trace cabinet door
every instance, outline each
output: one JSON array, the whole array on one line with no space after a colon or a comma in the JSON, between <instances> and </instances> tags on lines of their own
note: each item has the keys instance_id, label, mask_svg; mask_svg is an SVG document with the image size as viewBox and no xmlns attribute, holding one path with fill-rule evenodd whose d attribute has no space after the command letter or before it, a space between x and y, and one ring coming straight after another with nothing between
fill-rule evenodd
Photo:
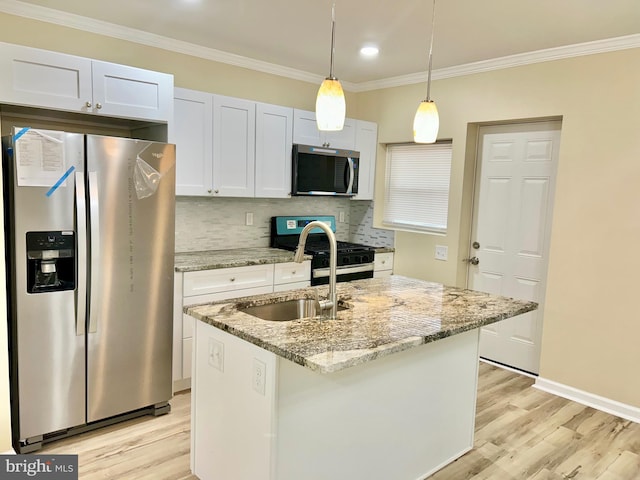
<instances>
[{"instance_id":1,"label":"cabinet door","mask_svg":"<svg viewBox=\"0 0 640 480\"><path fill-rule=\"evenodd\" d=\"M348 118L346 118L343 129L339 131L324 132L324 143L329 147L337 149L355 150L356 124L356 120Z\"/></svg>"},{"instance_id":2,"label":"cabinet door","mask_svg":"<svg viewBox=\"0 0 640 480\"><path fill-rule=\"evenodd\" d=\"M355 150L360 152L359 172L358 193L353 199L356 200L372 200L374 196L375 170L376 164L377 142L377 123L358 120L356 128L356 139Z\"/></svg>"},{"instance_id":3,"label":"cabinet door","mask_svg":"<svg viewBox=\"0 0 640 480\"><path fill-rule=\"evenodd\" d=\"M297 144L312 145L321 146L324 142L324 136L317 128L315 112L296 109L294 109L294 121L293 142Z\"/></svg>"},{"instance_id":4,"label":"cabinet door","mask_svg":"<svg viewBox=\"0 0 640 480\"><path fill-rule=\"evenodd\" d=\"M215 195L235 197L254 197L255 165L255 102L240 99L214 95L213 102L213 183Z\"/></svg>"},{"instance_id":5,"label":"cabinet door","mask_svg":"<svg viewBox=\"0 0 640 480\"><path fill-rule=\"evenodd\" d=\"M212 195L212 138L213 134L212 127L212 95L207 93L178 88L174 88L174 102L173 141L176 145L176 195Z\"/></svg>"},{"instance_id":6,"label":"cabinet door","mask_svg":"<svg viewBox=\"0 0 640 480\"><path fill-rule=\"evenodd\" d=\"M255 181L255 196L265 198L285 198L289 196L291 191L291 161L293 138L293 109L280 106L257 103L256 108L256 136Z\"/></svg>"},{"instance_id":7,"label":"cabinet door","mask_svg":"<svg viewBox=\"0 0 640 480\"><path fill-rule=\"evenodd\" d=\"M145 70L133 67L97 61L92 61L93 97L93 112L105 115L128 118L152 120L169 122L172 118L173 112L173 75Z\"/></svg>"},{"instance_id":8,"label":"cabinet door","mask_svg":"<svg viewBox=\"0 0 640 480\"><path fill-rule=\"evenodd\" d=\"M321 132L317 128L315 112L296 109L294 111L294 126L293 143L320 146L325 146L340 149L354 150L355 142L356 120L348 118L346 118L343 130L334 132Z\"/></svg>"},{"instance_id":9,"label":"cabinet door","mask_svg":"<svg viewBox=\"0 0 640 480\"><path fill-rule=\"evenodd\" d=\"M0 102L11 104L43 107L47 108L80 112L88 112L92 110L85 105L92 105L91 60L84 58L15 45L5 44L0 44Z\"/></svg>"}]
</instances>

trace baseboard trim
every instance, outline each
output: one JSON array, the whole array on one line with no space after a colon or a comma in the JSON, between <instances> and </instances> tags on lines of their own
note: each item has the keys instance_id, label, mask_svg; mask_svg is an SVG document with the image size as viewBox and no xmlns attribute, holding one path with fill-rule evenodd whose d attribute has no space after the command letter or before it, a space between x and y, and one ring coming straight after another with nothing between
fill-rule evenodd
<instances>
[{"instance_id":1,"label":"baseboard trim","mask_svg":"<svg viewBox=\"0 0 640 480\"><path fill-rule=\"evenodd\" d=\"M613 400L546 379L538 377L533 387L540 390L565 398L596 409L625 419L636 423L640 423L640 408L629 405Z\"/></svg>"}]
</instances>

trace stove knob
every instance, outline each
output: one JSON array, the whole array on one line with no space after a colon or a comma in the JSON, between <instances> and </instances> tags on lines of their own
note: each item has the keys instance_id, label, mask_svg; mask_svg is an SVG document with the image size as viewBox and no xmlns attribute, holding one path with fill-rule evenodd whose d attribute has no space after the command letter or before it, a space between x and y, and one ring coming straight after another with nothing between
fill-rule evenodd
<instances>
[{"instance_id":1,"label":"stove knob","mask_svg":"<svg viewBox=\"0 0 640 480\"><path fill-rule=\"evenodd\" d=\"M342 260L341 264L343 265L347 265L349 264L351 259L348 257L344 257Z\"/></svg>"},{"instance_id":2,"label":"stove knob","mask_svg":"<svg viewBox=\"0 0 640 480\"><path fill-rule=\"evenodd\" d=\"M354 256L354 263L359 264L359 263L363 263L363 257L358 255Z\"/></svg>"}]
</instances>

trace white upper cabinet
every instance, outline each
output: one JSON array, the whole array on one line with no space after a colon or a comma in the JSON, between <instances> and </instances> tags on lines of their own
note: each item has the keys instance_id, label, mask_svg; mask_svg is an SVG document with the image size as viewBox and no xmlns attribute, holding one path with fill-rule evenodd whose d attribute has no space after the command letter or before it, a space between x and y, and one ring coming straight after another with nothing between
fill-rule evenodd
<instances>
[{"instance_id":1,"label":"white upper cabinet","mask_svg":"<svg viewBox=\"0 0 640 480\"><path fill-rule=\"evenodd\" d=\"M293 126L293 109L180 88L176 88L174 95L174 117L171 140L176 144L176 195L278 198L288 197L291 189L291 161Z\"/></svg>"},{"instance_id":2,"label":"white upper cabinet","mask_svg":"<svg viewBox=\"0 0 640 480\"><path fill-rule=\"evenodd\" d=\"M121 117L163 121L169 121L172 117L173 75L150 71L133 67L98 61L92 61L93 111L105 115Z\"/></svg>"},{"instance_id":3,"label":"white upper cabinet","mask_svg":"<svg viewBox=\"0 0 640 480\"><path fill-rule=\"evenodd\" d=\"M2 43L0 47L0 102L4 103L125 118L151 120L169 122L172 117L172 107L173 75L161 73L32 48Z\"/></svg>"},{"instance_id":4,"label":"white upper cabinet","mask_svg":"<svg viewBox=\"0 0 640 480\"><path fill-rule=\"evenodd\" d=\"M285 198L289 196L291 191L291 175L293 135L293 109L281 106L257 103L256 108L256 137L255 150L256 154L255 173L255 196L263 198Z\"/></svg>"},{"instance_id":5,"label":"white upper cabinet","mask_svg":"<svg viewBox=\"0 0 640 480\"><path fill-rule=\"evenodd\" d=\"M294 122L293 143L300 144L331 147L338 149L355 150L356 120L348 118L345 119L344 127L341 131L331 132L321 132L317 128L315 112L307 111L298 109L294 109Z\"/></svg>"},{"instance_id":6,"label":"white upper cabinet","mask_svg":"<svg viewBox=\"0 0 640 480\"><path fill-rule=\"evenodd\" d=\"M359 172L358 193L353 199L356 200L372 200L374 196L375 170L376 165L377 143L377 124L372 122L357 120L355 146L355 150L360 152Z\"/></svg>"},{"instance_id":7,"label":"white upper cabinet","mask_svg":"<svg viewBox=\"0 0 640 480\"><path fill-rule=\"evenodd\" d=\"M174 118L171 141L176 144L176 194L195 196L210 195L213 190L212 137L213 103L212 94L179 88L175 88L174 99Z\"/></svg>"},{"instance_id":8,"label":"white upper cabinet","mask_svg":"<svg viewBox=\"0 0 640 480\"><path fill-rule=\"evenodd\" d=\"M254 197L255 167L255 113L256 109L255 102L229 97L214 95L213 100L213 181L214 195L237 197Z\"/></svg>"}]
</instances>

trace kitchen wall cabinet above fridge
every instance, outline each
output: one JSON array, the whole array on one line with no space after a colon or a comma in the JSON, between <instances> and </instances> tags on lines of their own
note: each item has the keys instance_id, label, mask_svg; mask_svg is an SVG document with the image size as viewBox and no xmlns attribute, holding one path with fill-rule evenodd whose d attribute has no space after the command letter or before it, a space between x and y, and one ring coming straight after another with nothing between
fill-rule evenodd
<instances>
[{"instance_id":1,"label":"kitchen wall cabinet above fridge","mask_svg":"<svg viewBox=\"0 0 640 480\"><path fill-rule=\"evenodd\" d=\"M0 103L5 104L35 107L95 115L170 123L173 112L173 75L38 49L16 45L0 43Z\"/></svg>"},{"instance_id":2,"label":"kitchen wall cabinet above fridge","mask_svg":"<svg viewBox=\"0 0 640 480\"><path fill-rule=\"evenodd\" d=\"M311 130L306 118L313 118L315 128L315 113L285 107L175 87L174 100L174 119L168 140L176 144L176 194L190 196L209 196L273 198L289 198L291 190L291 156L294 138L298 122L303 121L303 130ZM377 124L348 118L346 124L351 125L350 143L338 148L346 148L361 151L360 191L356 199L372 200L377 143Z\"/></svg>"}]
</instances>

